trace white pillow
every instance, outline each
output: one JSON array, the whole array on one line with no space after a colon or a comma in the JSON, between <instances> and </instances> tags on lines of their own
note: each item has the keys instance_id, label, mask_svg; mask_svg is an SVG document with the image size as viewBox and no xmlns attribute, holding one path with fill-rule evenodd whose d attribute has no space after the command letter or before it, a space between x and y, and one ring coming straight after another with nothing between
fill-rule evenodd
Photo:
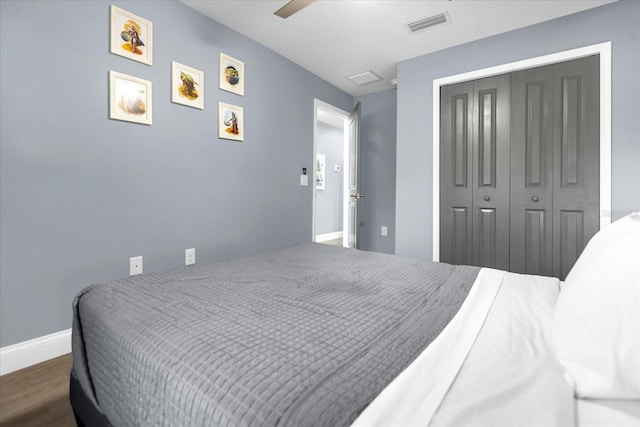
<instances>
[{"instance_id":1,"label":"white pillow","mask_svg":"<svg viewBox=\"0 0 640 427\"><path fill-rule=\"evenodd\" d=\"M565 377L575 391L576 398L640 399L640 211L625 217L602 229L589 242L566 278L554 309L552 332L553 345L557 358L565 370Z\"/></svg>"}]
</instances>

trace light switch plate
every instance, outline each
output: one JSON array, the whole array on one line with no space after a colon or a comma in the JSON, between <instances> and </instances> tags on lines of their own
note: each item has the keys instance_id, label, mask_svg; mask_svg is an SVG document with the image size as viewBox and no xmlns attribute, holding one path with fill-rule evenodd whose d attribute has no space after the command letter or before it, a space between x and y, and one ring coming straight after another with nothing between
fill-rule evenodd
<instances>
[{"instance_id":1,"label":"light switch plate","mask_svg":"<svg viewBox=\"0 0 640 427\"><path fill-rule=\"evenodd\" d=\"M195 264L195 248L190 248L192 249L186 249L185 252L185 265L191 265Z\"/></svg>"},{"instance_id":2,"label":"light switch plate","mask_svg":"<svg viewBox=\"0 0 640 427\"><path fill-rule=\"evenodd\" d=\"M300 178L300 185L303 186L308 186L308 175L301 175Z\"/></svg>"},{"instance_id":3,"label":"light switch plate","mask_svg":"<svg viewBox=\"0 0 640 427\"><path fill-rule=\"evenodd\" d=\"M388 231L387 226L382 226L381 229L381 236L386 236L388 235Z\"/></svg>"},{"instance_id":4,"label":"light switch plate","mask_svg":"<svg viewBox=\"0 0 640 427\"><path fill-rule=\"evenodd\" d=\"M135 257L131 257L130 260L130 276L141 274L143 273L143 258L142 256L139 256Z\"/></svg>"}]
</instances>

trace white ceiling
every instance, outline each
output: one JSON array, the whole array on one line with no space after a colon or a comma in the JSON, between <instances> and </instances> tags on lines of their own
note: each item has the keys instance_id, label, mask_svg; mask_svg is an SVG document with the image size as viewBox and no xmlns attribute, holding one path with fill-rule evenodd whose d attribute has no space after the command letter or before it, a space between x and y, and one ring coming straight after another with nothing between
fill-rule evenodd
<instances>
[{"instance_id":1,"label":"white ceiling","mask_svg":"<svg viewBox=\"0 0 640 427\"><path fill-rule=\"evenodd\" d=\"M396 66L398 62L446 48L610 3L616 0L377 0L319 0L287 19L272 14L288 0L180 0L185 4L230 28L262 44L351 95L357 96L393 88L391 80L396 77ZM406 24L447 11L452 23L414 33L409 32ZM370 70L382 77L381 81L358 86L345 77Z\"/></svg>"}]
</instances>

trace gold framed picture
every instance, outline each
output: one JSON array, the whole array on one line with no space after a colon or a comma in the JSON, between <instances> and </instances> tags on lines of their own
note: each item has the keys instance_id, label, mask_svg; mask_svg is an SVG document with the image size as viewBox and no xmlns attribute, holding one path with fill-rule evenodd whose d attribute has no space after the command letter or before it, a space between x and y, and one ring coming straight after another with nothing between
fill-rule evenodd
<instances>
[{"instance_id":1,"label":"gold framed picture","mask_svg":"<svg viewBox=\"0 0 640 427\"><path fill-rule=\"evenodd\" d=\"M204 109L204 72L173 61L172 64L172 90L171 101L180 104L200 109Z\"/></svg>"},{"instance_id":2,"label":"gold framed picture","mask_svg":"<svg viewBox=\"0 0 640 427\"><path fill-rule=\"evenodd\" d=\"M110 45L110 52L148 65L152 65L153 38L153 24L149 21L111 4Z\"/></svg>"},{"instance_id":3,"label":"gold framed picture","mask_svg":"<svg viewBox=\"0 0 640 427\"><path fill-rule=\"evenodd\" d=\"M244 127L243 108L229 104L219 102L219 138L228 139L239 141L243 141L244 137Z\"/></svg>"},{"instance_id":4,"label":"gold framed picture","mask_svg":"<svg viewBox=\"0 0 640 427\"><path fill-rule=\"evenodd\" d=\"M110 118L113 119L149 125L152 125L152 85L150 81L145 80L119 73L114 71L109 71L110 86Z\"/></svg>"},{"instance_id":5,"label":"gold framed picture","mask_svg":"<svg viewBox=\"0 0 640 427\"><path fill-rule=\"evenodd\" d=\"M220 52L219 88L239 95L244 97L244 85L245 79L244 64L245 63Z\"/></svg>"}]
</instances>

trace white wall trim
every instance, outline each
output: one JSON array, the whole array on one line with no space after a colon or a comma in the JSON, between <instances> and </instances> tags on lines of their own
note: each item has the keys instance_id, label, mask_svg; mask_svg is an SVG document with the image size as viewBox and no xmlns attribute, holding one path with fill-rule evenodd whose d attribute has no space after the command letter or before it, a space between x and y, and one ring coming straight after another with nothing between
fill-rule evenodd
<instances>
[{"instance_id":1,"label":"white wall trim","mask_svg":"<svg viewBox=\"0 0 640 427\"><path fill-rule=\"evenodd\" d=\"M343 238L343 231L337 231L339 232L325 233L327 234L317 235L315 237L315 242L322 242L334 240Z\"/></svg>"},{"instance_id":2,"label":"white wall trim","mask_svg":"<svg viewBox=\"0 0 640 427\"><path fill-rule=\"evenodd\" d=\"M45 361L71 352L71 329L62 331L1 348L0 349L0 375L4 375Z\"/></svg>"},{"instance_id":3,"label":"white wall trim","mask_svg":"<svg viewBox=\"0 0 640 427\"><path fill-rule=\"evenodd\" d=\"M440 145L440 86L477 79L579 58L597 54L600 55L600 229L611 223L611 88L612 81L611 54L611 41L523 60L433 80L433 209L432 213L433 217L432 246L433 261L439 261L440 233L439 235L440 195L439 191L440 159L439 151Z\"/></svg>"}]
</instances>

